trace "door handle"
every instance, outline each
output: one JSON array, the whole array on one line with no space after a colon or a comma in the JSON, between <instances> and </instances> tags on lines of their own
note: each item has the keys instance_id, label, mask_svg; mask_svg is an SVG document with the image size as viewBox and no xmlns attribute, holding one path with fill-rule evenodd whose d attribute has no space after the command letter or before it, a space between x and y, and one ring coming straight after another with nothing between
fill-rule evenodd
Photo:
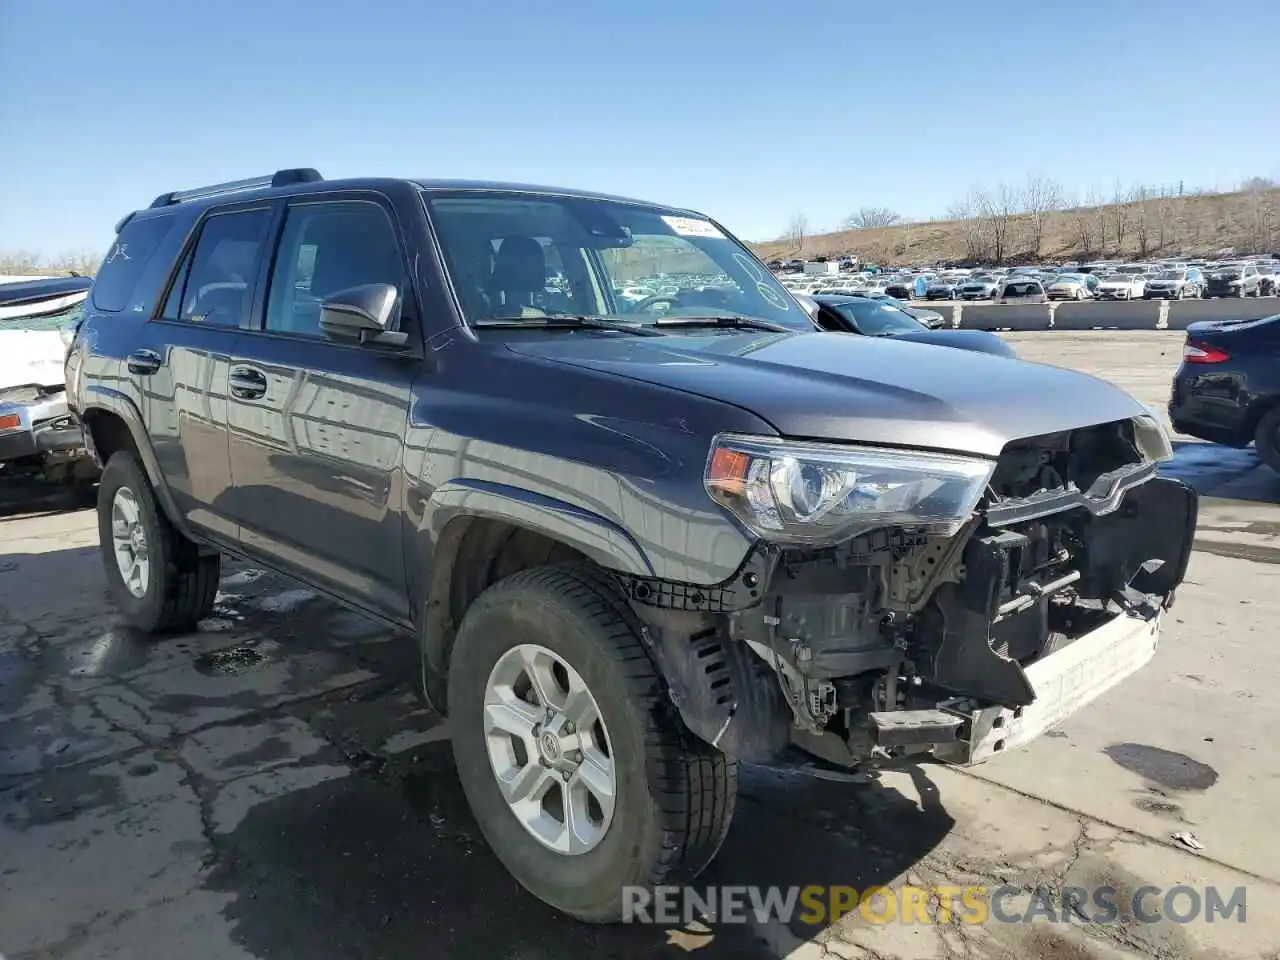
<instances>
[{"instance_id":1,"label":"door handle","mask_svg":"<svg viewBox=\"0 0 1280 960\"><path fill-rule=\"evenodd\" d=\"M247 366L233 366L229 373L229 392L238 399L259 399L266 395L267 388L267 382L265 374L254 368Z\"/></svg>"},{"instance_id":2,"label":"door handle","mask_svg":"<svg viewBox=\"0 0 1280 960\"><path fill-rule=\"evenodd\" d=\"M144 375L149 375L158 371L164 361L157 352L147 349L139 349L128 356L126 362L128 371L133 374Z\"/></svg>"}]
</instances>

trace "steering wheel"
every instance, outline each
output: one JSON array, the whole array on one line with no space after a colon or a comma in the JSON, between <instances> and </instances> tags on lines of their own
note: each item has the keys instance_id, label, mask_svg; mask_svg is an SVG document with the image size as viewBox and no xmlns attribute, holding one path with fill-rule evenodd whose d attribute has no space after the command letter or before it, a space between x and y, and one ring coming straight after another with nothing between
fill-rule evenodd
<instances>
[{"instance_id":1,"label":"steering wheel","mask_svg":"<svg viewBox=\"0 0 1280 960\"><path fill-rule=\"evenodd\" d=\"M632 307L630 312L635 313L643 312L653 305L664 302L669 304L673 307L679 307L683 305L677 297L669 295L653 295L636 302Z\"/></svg>"}]
</instances>

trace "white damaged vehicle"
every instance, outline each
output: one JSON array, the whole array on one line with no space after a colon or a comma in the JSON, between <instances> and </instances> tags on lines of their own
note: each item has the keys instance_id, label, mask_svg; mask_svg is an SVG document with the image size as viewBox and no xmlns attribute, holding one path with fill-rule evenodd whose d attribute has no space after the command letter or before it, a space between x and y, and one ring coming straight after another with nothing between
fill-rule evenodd
<instances>
[{"instance_id":1,"label":"white damaged vehicle","mask_svg":"<svg viewBox=\"0 0 1280 960\"><path fill-rule=\"evenodd\" d=\"M64 364L67 350L91 283L89 277L0 278L0 481L17 478L67 482L89 481L95 478L98 470L85 450L82 431L66 405Z\"/></svg>"}]
</instances>

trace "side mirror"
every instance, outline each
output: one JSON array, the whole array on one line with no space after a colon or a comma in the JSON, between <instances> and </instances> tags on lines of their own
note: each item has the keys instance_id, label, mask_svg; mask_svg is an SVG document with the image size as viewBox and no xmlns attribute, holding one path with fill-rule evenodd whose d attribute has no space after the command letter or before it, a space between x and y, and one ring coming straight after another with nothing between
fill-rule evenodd
<instances>
[{"instance_id":1,"label":"side mirror","mask_svg":"<svg viewBox=\"0 0 1280 960\"><path fill-rule=\"evenodd\" d=\"M321 304L320 328L328 338L339 341L404 347L408 340L407 332L388 329L398 314L400 305L398 292L395 286L383 282L357 286L335 292Z\"/></svg>"},{"instance_id":2,"label":"side mirror","mask_svg":"<svg viewBox=\"0 0 1280 960\"><path fill-rule=\"evenodd\" d=\"M811 321L817 324L821 308L819 303L807 295L799 293L792 293L794 299L798 301L806 314L808 315Z\"/></svg>"}]
</instances>

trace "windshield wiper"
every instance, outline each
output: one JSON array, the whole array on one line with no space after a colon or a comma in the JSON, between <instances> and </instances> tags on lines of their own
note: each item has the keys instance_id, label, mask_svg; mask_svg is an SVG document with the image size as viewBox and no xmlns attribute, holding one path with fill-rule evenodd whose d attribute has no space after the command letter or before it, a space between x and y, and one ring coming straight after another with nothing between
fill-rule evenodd
<instances>
[{"instance_id":1,"label":"windshield wiper","mask_svg":"<svg viewBox=\"0 0 1280 960\"><path fill-rule=\"evenodd\" d=\"M686 327L711 327L766 330L776 332L799 332L794 328L770 321L751 317L735 315L725 316L682 316L661 318L655 321L655 325L659 327L681 326Z\"/></svg>"},{"instance_id":2,"label":"windshield wiper","mask_svg":"<svg viewBox=\"0 0 1280 960\"><path fill-rule=\"evenodd\" d=\"M663 334L649 326L585 315L552 314L547 316L531 317L503 317L472 320L471 327L476 328L542 329L581 329L613 331L627 333L638 336L663 336Z\"/></svg>"}]
</instances>

